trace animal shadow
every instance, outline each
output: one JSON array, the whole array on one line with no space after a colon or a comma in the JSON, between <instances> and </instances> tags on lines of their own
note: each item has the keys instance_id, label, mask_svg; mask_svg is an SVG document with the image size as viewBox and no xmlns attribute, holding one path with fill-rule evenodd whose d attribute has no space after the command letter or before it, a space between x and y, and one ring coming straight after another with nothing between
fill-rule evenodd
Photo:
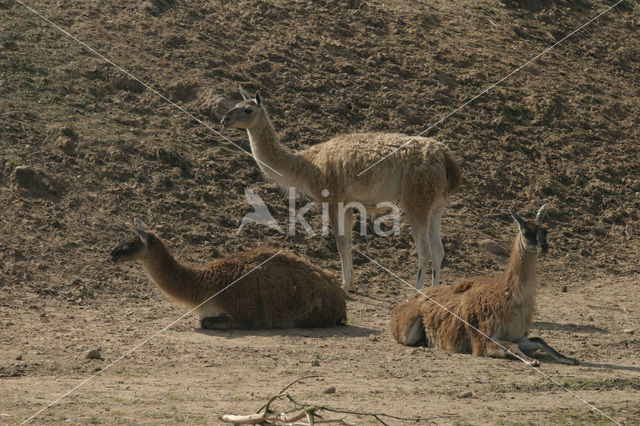
<instances>
[{"instance_id":1,"label":"animal shadow","mask_svg":"<svg viewBox=\"0 0 640 426\"><path fill-rule=\"evenodd\" d=\"M640 372L640 367L626 366L615 365L611 364L597 363L593 363L585 361L580 361L579 366L599 369L603 369L620 370L625 371Z\"/></svg>"},{"instance_id":2,"label":"animal shadow","mask_svg":"<svg viewBox=\"0 0 640 426\"><path fill-rule=\"evenodd\" d=\"M380 334L380 330L363 327L348 325L322 328L300 328L278 329L242 329L220 330L203 329L199 328L195 330L198 333L210 336L220 337L230 339L252 336L270 337L281 336L316 338L337 337L366 337L372 334L376 335Z\"/></svg>"},{"instance_id":3,"label":"animal shadow","mask_svg":"<svg viewBox=\"0 0 640 426\"><path fill-rule=\"evenodd\" d=\"M533 327L539 329L557 331L561 331L581 333L594 333L609 334L609 331L595 326L587 325L579 325L571 323L569 324L559 324L550 322L538 321L533 323Z\"/></svg>"}]
</instances>

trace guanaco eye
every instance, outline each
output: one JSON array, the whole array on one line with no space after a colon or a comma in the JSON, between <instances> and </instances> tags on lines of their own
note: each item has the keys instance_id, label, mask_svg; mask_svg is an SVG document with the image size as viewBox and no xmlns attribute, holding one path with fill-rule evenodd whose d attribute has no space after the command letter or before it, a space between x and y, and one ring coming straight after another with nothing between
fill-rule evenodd
<instances>
[{"instance_id":1,"label":"guanaco eye","mask_svg":"<svg viewBox=\"0 0 640 426\"><path fill-rule=\"evenodd\" d=\"M247 107L245 107L244 112L247 114L251 114L252 110L253 112L253 107L249 106Z\"/></svg>"}]
</instances>

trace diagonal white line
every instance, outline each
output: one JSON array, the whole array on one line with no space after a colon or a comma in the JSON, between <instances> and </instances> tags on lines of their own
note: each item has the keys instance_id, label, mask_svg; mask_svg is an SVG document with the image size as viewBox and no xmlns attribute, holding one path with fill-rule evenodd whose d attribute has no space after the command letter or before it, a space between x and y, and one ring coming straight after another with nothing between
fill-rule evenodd
<instances>
[{"instance_id":1,"label":"diagonal white line","mask_svg":"<svg viewBox=\"0 0 640 426\"><path fill-rule=\"evenodd\" d=\"M250 270L213 295L172 322L146 339L139 343L109 364L81 382L73 388L62 395L22 422L20 425L24 425L50 407L56 404L61 400L80 388L117 363L121 360L137 350L139 348L165 331L180 321L200 307L217 296L236 283L271 260L284 250L280 250L261 263Z\"/></svg>"},{"instance_id":2,"label":"diagonal white line","mask_svg":"<svg viewBox=\"0 0 640 426\"><path fill-rule=\"evenodd\" d=\"M610 420L620 426L622 425L610 416L587 401L579 395L567 388L555 379L540 369L530 365L522 358L505 347L498 341L489 336L435 300L420 290L415 289L414 286L384 266L357 249L354 250L362 256L416 291L445 311L489 340L490 340L502 348L510 354L521 361L526 365L546 378L579 400L587 405L593 410L604 417Z\"/></svg>"},{"instance_id":3,"label":"diagonal white line","mask_svg":"<svg viewBox=\"0 0 640 426\"><path fill-rule=\"evenodd\" d=\"M625 0L619 0L619 1L587 22L535 56L482 91L432 124L427 128L418 134L414 136L406 142L368 167L357 174L358 177L363 174L401 149L421 136L432 128L443 122L449 117L462 109L492 89L536 60L543 55L563 42L570 37L608 12L624 1Z\"/></svg>"},{"instance_id":4,"label":"diagonal white line","mask_svg":"<svg viewBox=\"0 0 640 426\"><path fill-rule=\"evenodd\" d=\"M113 66L120 71L136 81L150 91L176 108L184 114L208 129L221 138L235 147L254 158L256 162L260 163L271 170L279 176L284 176L279 172L266 163L260 160L228 138L194 115L179 105L174 102L130 72L106 57L93 48L47 18L20 0L14 0L18 3L43 20L70 38L101 59Z\"/></svg>"}]
</instances>

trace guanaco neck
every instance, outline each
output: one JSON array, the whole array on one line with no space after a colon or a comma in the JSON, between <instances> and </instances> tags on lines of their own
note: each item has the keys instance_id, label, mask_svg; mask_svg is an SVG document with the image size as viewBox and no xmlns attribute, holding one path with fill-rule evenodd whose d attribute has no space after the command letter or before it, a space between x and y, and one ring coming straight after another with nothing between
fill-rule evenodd
<instances>
[{"instance_id":1,"label":"guanaco neck","mask_svg":"<svg viewBox=\"0 0 640 426\"><path fill-rule=\"evenodd\" d=\"M145 270L156 284L171 297L186 304L193 305L199 303L198 296L198 284L202 279L203 272L195 268L176 259L159 238L155 237L149 243L149 251L143 262L143 266Z\"/></svg>"},{"instance_id":2,"label":"guanaco neck","mask_svg":"<svg viewBox=\"0 0 640 426\"><path fill-rule=\"evenodd\" d=\"M505 274L505 278L507 289L511 291L514 295L526 296L535 298L536 271L537 257L537 252L526 251L521 240L522 236L519 232L515 239Z\"/></svg>"},{"instance_id":3,"label":"guanaco neck","mask_svg":"<svg viewBox=\"0 0 640 426\"><path fill-rule=\"evenodd\" d=\"M303 191L309 193L308 188L302 187L308 180L308 175L311 169L305 160L298 155L287 151L280 143L280 139L266 111L262 109L256 123L253 127L247 129L252 152L256 159L260 168L268 177L274 180L282 187L296 187Z\"/></svg>"}]
</instances>

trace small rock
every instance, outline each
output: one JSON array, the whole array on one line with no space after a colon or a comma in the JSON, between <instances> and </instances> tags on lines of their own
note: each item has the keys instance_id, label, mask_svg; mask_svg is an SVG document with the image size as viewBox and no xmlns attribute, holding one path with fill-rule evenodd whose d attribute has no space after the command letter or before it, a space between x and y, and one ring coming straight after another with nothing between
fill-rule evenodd
<instances>
[{"instance_id":1,"label":"small rock","mask_svg":"<svg viewBox=\"0 0 640 426\"><path fill-rule=\"evenodd\" d=\"M567 293L568 289L567 286L563 286L561 290L561 292L566 293Z\"/></svg>"},{"instance_id":2,"label":"small rock","mask_svg":"<svg viewBox=\"0 0 640 426\"><path fill-rule=\"evenodd\" d=\"M629 334L632 335L636 332L635 331L634 329L627 329L623 330L625 334Z\"/></svg>"},{"instance_id":3,"label":"small rock","mask_svg":"<svg viewBox=\"0 0 640 426\"><path fill-rule=\"evenodd\" d=\"M334 394L336 392L336 388L335 386L331 386L322 391L325 394Z\"/></svg>"},{"instance_id":4,"label":"small rock","mask_svg":"<svg viewBox=\"0 0 640 426\"><path fill-rule=\"evenodd\" d=\"M23 357L22 355L18 355L15 359L15 360L20 361L24 358Z\"/></svg>"},{"instance_id":5,"label":"small rock","mask_svg":"<svg viewBox=\"0 0 640 426\"><path fill-rule=\"evenodd\" d=\"M370 341L374 342L378 342L379 340L378 336L374 335L375 334L370 334L368 338L369 338Z\"/></svg>"},{"instance_id":6,"label":"small rock","mask_svg":"<svg viewBox=\"0 0 640 426\"><path fill-rule=\"evenodd\" d=\"M494 254L501 256L506 256L506 252L502 246L501 246L496 242L490 239L486 239L479 242L479 244L480 248Z\"/></svg>"},{"instance_id":7,"label":"small rock","mask_svg":"<svg viewBox=\"0 0 640 426\"><path fill-rule=\"evenodd\" d=\"M589 321L594 321L594 319L592 315L589 315L585 318Z\"/></svg>"},{"instance_id":8,"label":"small rock","mask_svg":"<svg viewBox=\"0 0 640 426\"><path fill-rule=\"evenodd\" d=\"M312 366L320 366L320 361L318 359L314 359L311 363Z\"/></svg>"},{"instance_id":9,"label":"small rock","mask_svg":"<svg viewBox=\"0 0 640 426\"><path fill-rule=\"evenodd\" d=\"M551 32L547 31L545 31L543 35L547 38L550 43L554 43L557 41L556 39Z\"/></svg>"},{"instance_id":10,"label":"small rock","mask_svg":"<svg viewBox=\"0 0 640 426\"><path fill-rule=\"evenodd\" d=\"M461 398L469 398L473 396L472 392L470 391L466 391L464 392L463 392L458 395L460 399Z\"/></svg>"},{"instance_id":11,"label":"small rock","mask_svg":"<svg viewBox=\"0 0 640 426\"><path fill-rule=\"evenodd\" d=\"M97 348L99 349L93 349L88 351L86 355L86 359L102 359L101 354L101 348Z\"/></svg>"}]
</instances>

